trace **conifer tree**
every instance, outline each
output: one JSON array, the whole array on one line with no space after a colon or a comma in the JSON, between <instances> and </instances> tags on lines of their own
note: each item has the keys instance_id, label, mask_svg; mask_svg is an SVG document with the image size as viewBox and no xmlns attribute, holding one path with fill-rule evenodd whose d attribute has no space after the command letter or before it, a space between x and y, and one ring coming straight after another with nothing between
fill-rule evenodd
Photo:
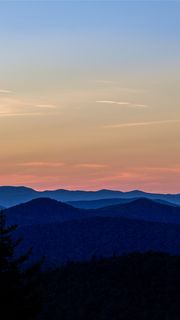
<instances>
[{"instance_id":1,"label":"conifer tree","mask_svg":"<svg viewBox=\"0 0 180 320\"><path fill-rule=\"evenodd\" d=\"M29 320L34 319L39 310L40 306L40 298L38 295L38 290L37 281L40 269L41 261L34 265L25 269L23 265L28 259L31 252L31 249L23 255L17 257L16 247L21 243L21 239L15 240L13 233L17 230L17 225L7 226L6 221L6 215L2 212L0 212L0 318L5 319Z\"/></svg>"}]
</instances>

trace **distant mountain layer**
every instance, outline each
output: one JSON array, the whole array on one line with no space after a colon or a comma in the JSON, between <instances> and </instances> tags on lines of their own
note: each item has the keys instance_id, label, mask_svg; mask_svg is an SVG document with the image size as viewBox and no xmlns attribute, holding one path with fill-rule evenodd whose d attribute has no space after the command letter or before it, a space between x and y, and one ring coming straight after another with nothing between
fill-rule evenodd
<instances>
[{"instance_id":1,"label":"distant mountain layer","mask_svg":"<svg viewBox=\"0 0 180 320\"><path fill-rule=\"evenodd\" d=\"M134 219L147 221L167 223L173 223L180 224L180 207L170 206L172 205L157 202L149 199L144 198L140 198L130 202L119 205L110 206L94 210L97 214L99 216L123 217L131 219Z\"/></svg>"},{"instance_id":2,"label":"distant mountain layer","mask_svg":"<svg viewBox=\"0 0 180 320\"><path fill-rule=\"evenodd\" d=\"M11 224L25 225L44 224L60 222L68 221L69 220L80 219L84 217L84 212L65 203L59 202L55 200L47 198L38 198L22 204L9 208L4 211L7 215L8 222Z\"/></svg>"},{"instance_id":3,"label":"distant mountain layer","mask_svg":"<svg viewBox=\"0 0 180 320\"><path fill-rule=\"evenodd\" d=\"M148 193L136 190L128 192L115 191L111 190L87 191L75 191L65 190L61 189L52 191L37 191L30 188L24 187L10 187L2 186L0 189L0 204L3 206L8 207L35 199L40 197L49 198L64 202L75 201L85 201L105 199L125 199L140 198L145 197L151 199L157 199L170 202L177 205L180 205L180 194L158 194Z\"/></svg>"},{"instance_id":4,"label":"distant mountain layer","mask_svg":"<svg viewBox=\"0 0 180 320\"><path fill-rule=\"evenodd\" d=\"M56 266L68 260L88 260L92 255L103 256L110 256L114 254L122 254L136 251L143 252L151 250L156 251L162 251L174 254L180 255L180 207L163 204L147 199L139 199L126 203L92 210L79 209L55 200L46 198L40 198L5 210L9 224L19 223L17 234L24 238L21 248L22 251L26 250L29 246L33 246L33 254L32 259L36 259L43 255L46 256L46 266Z\"/></svg>"},{"instance_id":5,"label":"distant mountain layer","mask_svg":"<svg viewBox=\"0 0 180 320\"><path fill-rule=\"evenodd\" d=\"M33 254L32 259L35 260L42 256L46 257L45 265L57 266L66 261L73 260L85 260L90 259L94 254L98 257L103 256L111 256L114 254L120 255L125 253L134 252L146 252L150 250L165 252L172 254L180 255L180 225L167 224L128 219L124 218L98 217L93 217L80 220L69 221L61 223L54 223L20 227L17 234L24 238L21 249L24 252L29 246L33 246Z\"/></svg>"},{"instance_id":6,"label":"distant mountain layer","mask_svg":"<svg viewBox=\"0 0 180 320\"><path fill-rule=\"evenodd\" d=\"M59 202L55 200L47 198L38 198L30 201L5 210L7 214L8 219L10 223L13 223L23 225L39 224L61 222L80 219L96 217L122 217L132 219L147 221L167 223L180 224L180 207L173 206L156 202L152 200L144 198L137 199L123 204L119 204L105 207L97 209L93 209L89 210L76 208L70 205L65 203Z\"/></svg>"},{"instance_id":7,"label":"distant mountain layer","mask_svg":"<svg viewBox=\"0 0 180 320\"><path fill-rule=\"evenodd\" d=\"M69 204L73 206L74 207L84 209L97 209L109 206L120 204L125 204L136 200L141 198L131 198L127 199L121 198L114 198L110 199L104 199L85 201L72 201L66 202ZM177 205L167 201L158 199L154 199L154 201L160 203L169 205L174 206L179 206Z\"/></svg>"},{"instance_id":8,"label":"distant mountain layer","mask_svg":"<svg viewBox=\"0 0 180 320\"><path fill-rule=\"evenodd\" d=\"M102 208L108 206L120 204L123 204L136 200L136 198L129 199L119 198L111 198L109 199L102 199L94 200L76 201L72 201L66 202L69 204L73 206L74 207L84 209L97 209Z\"/></svg>"}]
</instances>

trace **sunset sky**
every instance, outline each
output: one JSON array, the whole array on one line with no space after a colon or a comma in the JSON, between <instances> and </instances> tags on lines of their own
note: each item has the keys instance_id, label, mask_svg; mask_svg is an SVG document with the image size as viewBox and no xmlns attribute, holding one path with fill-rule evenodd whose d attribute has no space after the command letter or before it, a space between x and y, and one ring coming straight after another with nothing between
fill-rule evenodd
<instances>
[{"instance_id":1,"label":"sunset sky","mask_svg":"<svg viewBox=\"0 0 180 320\"><path fill-rule=\"evenodd\" d=\"M131 1L122 2L114 1L70 1L66 2L40 1L0 1L0 185L24 185L38 189L55 189L59 188L95 190L105 188L123 190L141 189L146 191L180 193L180 2L166 1Z\"/></svg>"}]
</instances>

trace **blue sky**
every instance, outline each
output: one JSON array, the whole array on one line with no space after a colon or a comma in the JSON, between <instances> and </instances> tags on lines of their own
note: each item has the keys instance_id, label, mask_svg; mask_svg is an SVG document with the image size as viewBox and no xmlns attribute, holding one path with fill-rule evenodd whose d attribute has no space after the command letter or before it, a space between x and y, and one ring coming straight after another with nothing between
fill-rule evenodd
<instances>
[{"instance_id":1,"label":"blue sky","mask_svg":"<svg viewBox=\"0 0 180 320\"><path fill-rule=\"evenodd\" d=\"M60 31L65 32L91 32L100 32L104 33L113 31L119 34L127 33L127 36L136 37L150 37L150 40L160 38L165 40L168 36L172 42L179 38L179 33L180 23L179 19L180 3L177 1L67 1L5 1L0 3L0 16L1 34L6 34L10 33L15 34L40 33Z\"/></svg>"},{"instance_id":2,"label":"blue sky","mask_svg":"<svg viewBox=\"0 0 180 320\"><path fill-rule=\"evenodd\" d=\"M179 17L180 9L180 3L171 1L161 2L163 1L121 1L70 1L66 2L60 1L11 1L11 2L0 2L0 32L3 49L8 58L8 51L12 50L16 53L24 47L29 49L29 59L31 60L33 56L31 51L33 46L37 47L37 58L43 56L41 51L45 50L45 56L51 48L53 52L61 55L65 62L74 61L73 57L83 60L95 63L101 64L99 60L106 64L109 62L115 69L120 62L119 55L121 56L122 65L127 64L131 67L135 67L139 63L147 68L149 63L151 65L156 65L165 63L176 64L180 53L180 43L179 39L180 21ZM49 60L53 59L50 52ZM23 46L20 45L23 40ZM71 57L68 59L71 52Z\"/></svg>"}]
</instances>

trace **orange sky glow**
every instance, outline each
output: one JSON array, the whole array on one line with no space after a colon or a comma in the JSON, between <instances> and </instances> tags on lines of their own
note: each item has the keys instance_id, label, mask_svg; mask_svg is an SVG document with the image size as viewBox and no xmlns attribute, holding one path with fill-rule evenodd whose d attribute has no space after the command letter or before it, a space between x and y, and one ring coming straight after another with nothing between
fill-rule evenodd
<instances>
[{"instance_id":1,"label":"orange sky glow","mask_svg":"<svg viewBox=\"0 0 180 320\"><path fill-rule=\"evenodd\" d=\"M180 193L180 72L179 17L176 13L178 4L158 3L144 5L137 2L128 6L125 2L110 3L92 2L75 4L62 2L44 3L36 2L25 4L21 2L5 4L0 3L0 34L1 38L0 81L0 185L25 185L39 190L64 188L93 190L104 189L128 190L139 189L150 192Z\"/></svg>"}]
</instances>

